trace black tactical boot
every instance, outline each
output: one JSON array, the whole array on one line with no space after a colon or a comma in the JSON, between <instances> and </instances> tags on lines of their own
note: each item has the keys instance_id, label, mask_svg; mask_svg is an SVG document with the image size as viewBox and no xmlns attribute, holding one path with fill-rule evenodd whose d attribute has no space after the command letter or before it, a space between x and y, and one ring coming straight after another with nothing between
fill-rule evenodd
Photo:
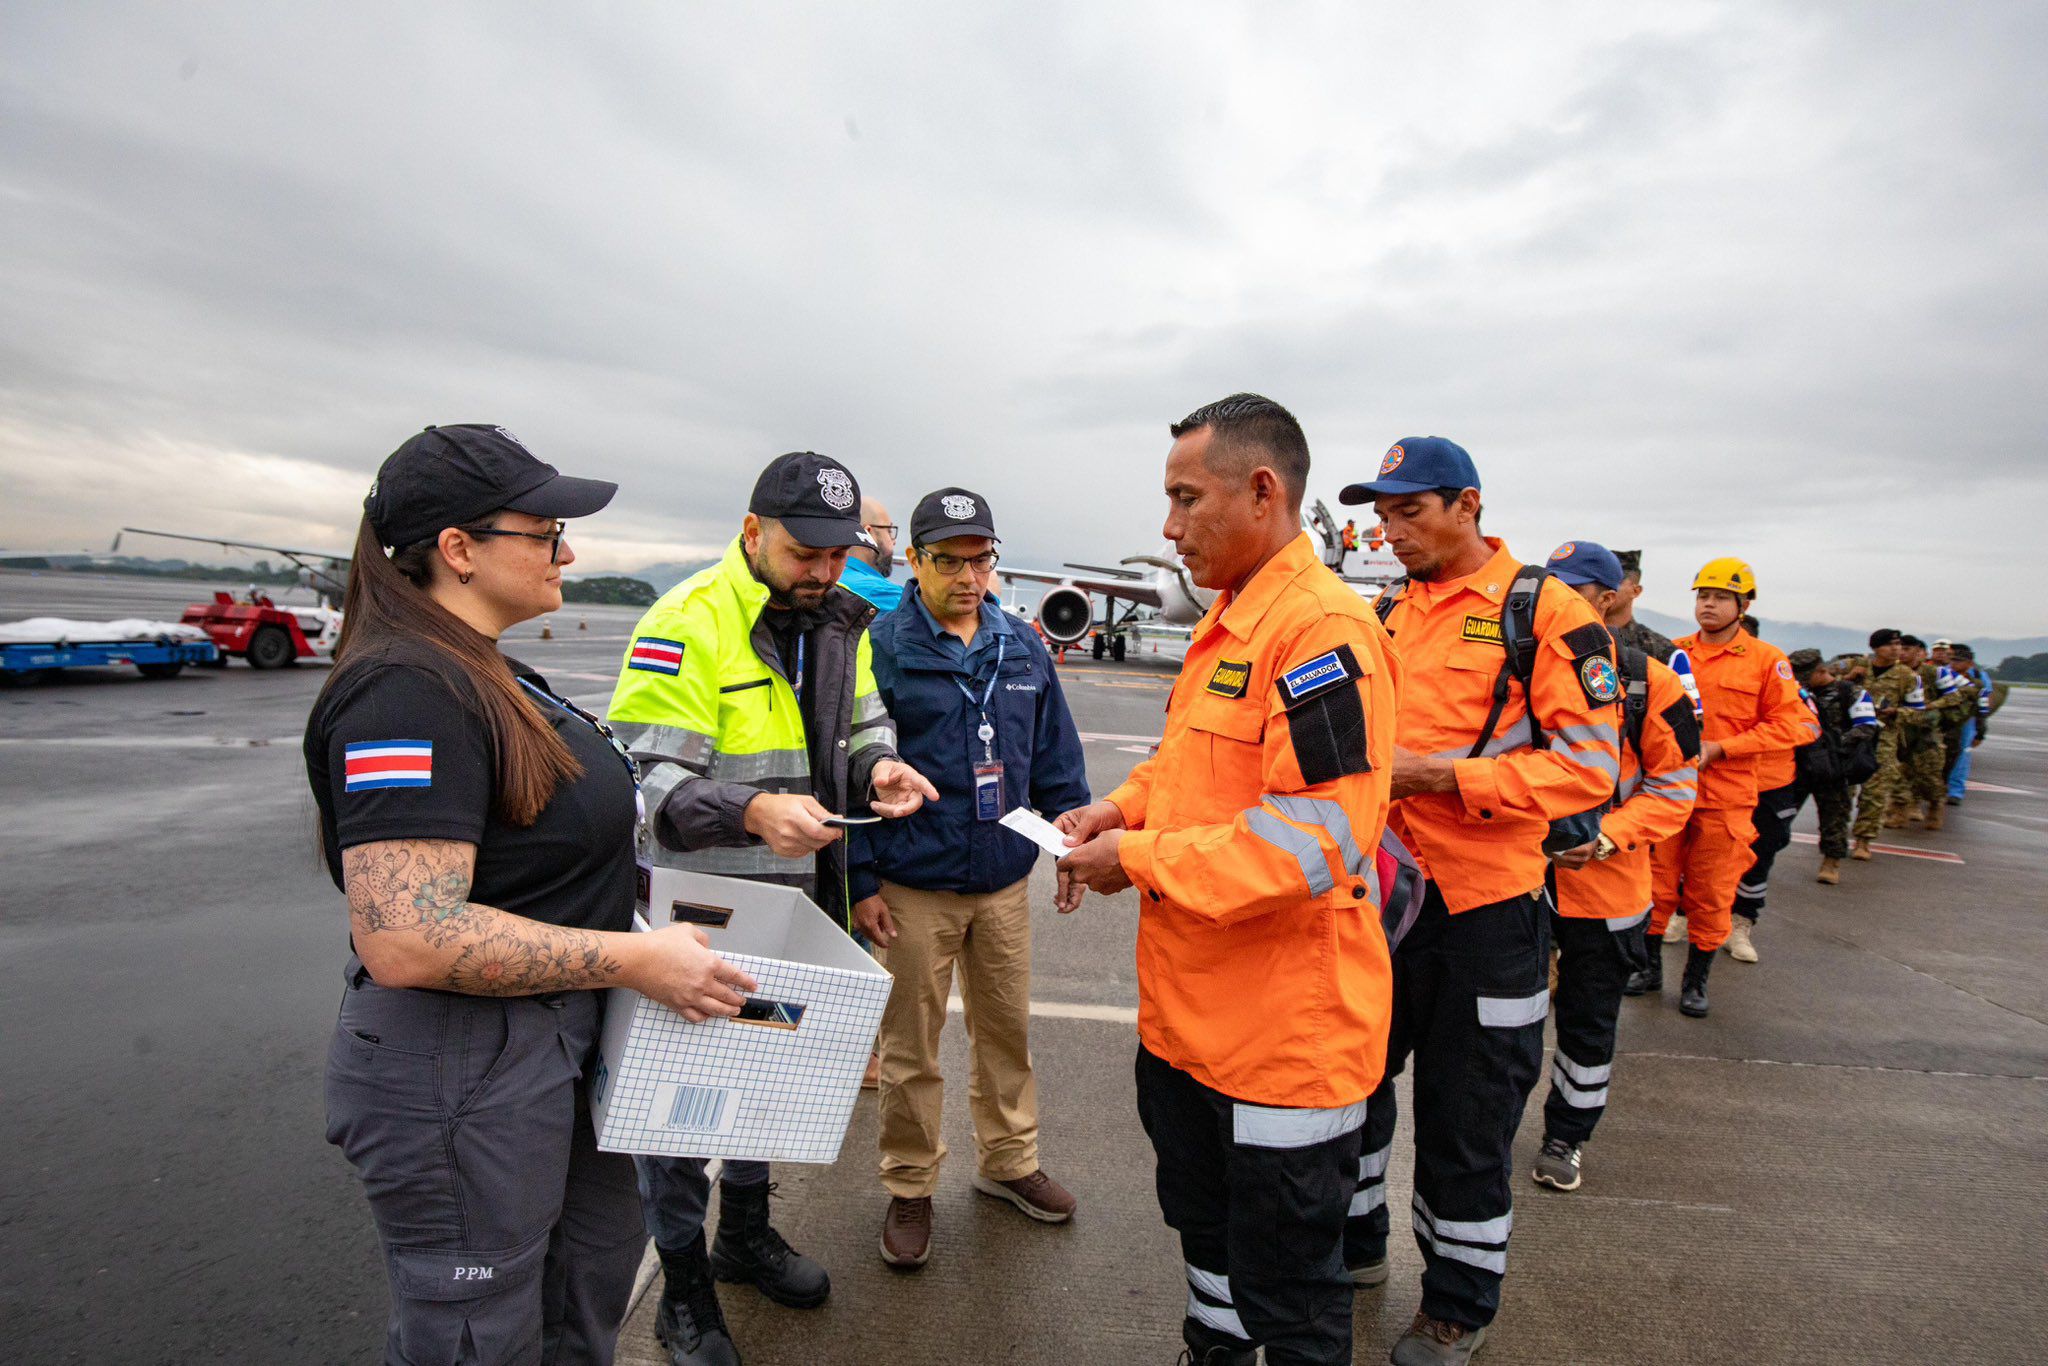
<instances>
[{"instance_id":1,"label":"black tactical boot","mask_svg":"<svg viewBox=\"0 0 2048 1366\"><path fill-rule=\"evenodd\" d=\"M1681 1013L1694 1018L1704 1017L1710 1012L1706 985L1715 952L1688 945L1688 955L1683 977L1680 1005Z\"/></svg>"},{"instance_id":2,"label":"black tactical boot","mask_svg":"<svg viewBox=\"0 0 2048 1366\"><path fill-rule=\"evenodd\" d=\"M1645 955L1642 965L1630 974L1624 986L1624 995L1635 996L1653 992L1661 993L1663 984L1662 975L1662 950L1661 935L1650 931L1645 925L1643 951Z\"/></svg>"},{"instance_id":3,"label":"black tactical boot","mask_svg":"<svg viewBox=\"0 0 2048 1366\"><path fill-rule=\"evenodd\" d=\"M830 1293L829 1276L818 1263L796 1252L769 1223L769 1198L774 1186L768 1183L740 1186L720 1182L721 1206L717 1236L710 1253L711 1268L718 1281L750 1283L775 1302L792 1308L814 1308L824 1304Z\"/></svg>"},{"instance_id":4,"label":"black tactical boot","mask_svg":"<svg viewBox=\"0 0 2048 1366\"><path fill-rule=\"evenodd\" d=\"M664 1287L655 1325L656 1337L668 1351L671 1366L740 1366L741 1360L727 1332L701 1235L691 1247L680 1252L658 1249L664 1272Z\"/></svg>"},{"instance_id":5,"label":"black tactical boot","mask_svg":"<svg viewBox=\"0 0 2048 1366\"><path fill-rule=\"evenodd\" d=\"M1187 1348L1179 1360L1192 1366L1256 1366L1258 1355L1257 1348L1240 1339L1212 1330L1192 1321L1183 1321L1183 1338Z\"/></svg>"}]
</instances>

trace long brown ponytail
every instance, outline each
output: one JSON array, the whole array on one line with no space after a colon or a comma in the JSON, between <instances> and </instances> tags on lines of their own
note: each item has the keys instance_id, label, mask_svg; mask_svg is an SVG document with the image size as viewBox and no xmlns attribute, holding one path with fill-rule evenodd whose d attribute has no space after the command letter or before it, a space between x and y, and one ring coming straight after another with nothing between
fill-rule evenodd
<instances>
[{"instance_id":1,"label":"long brown ponytail","mask_svg":"<svg viewBox=\"0 0 2048 1366\"><path fill-rule=\"evenodd\" d=\"M446 610L426 592L436 545L432 540L395 549L388 557L367 517L361 524L345 592L343 626L334 651L336 666L322 690L333 687L355 659L372 655L376 645L403 640L421 641L450 655L471 686L463 701L479 712L490 730L495 758L495 812L516 826L531 826L562 782L580 776L582 767L512 674L495 643Z\"/></svg>"}]
</instances>

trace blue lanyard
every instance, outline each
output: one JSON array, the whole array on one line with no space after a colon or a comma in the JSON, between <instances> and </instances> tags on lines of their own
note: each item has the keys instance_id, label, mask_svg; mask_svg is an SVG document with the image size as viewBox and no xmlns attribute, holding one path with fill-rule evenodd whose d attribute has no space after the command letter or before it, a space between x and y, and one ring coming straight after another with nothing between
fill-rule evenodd
<instances>
[{"instance_id":1,"label":"blue lanyard","mask_svg":"<svg viewBox=\"0 0 2048 1366\"><path fill-rule=\"evenodd\" d=\"M806 640L804 635L800 633L797 643L795 673L792 686L795 697L800 706L803 698L806 650Z\"/></svg>"},{"instance_id":2,"label":"blue lanyard","mask_svg":"<svg viewBox=\"0 0 2048 1366\"><path fill-rule=\"evenodd\" d=\"M979 711L982 724L980 737L983 742L986 756L992 762L994 754L993 747L994 729L988 718L987 707L999 677L1007 642L1006 635L999 635L995 666L978 702L969 688L955 676L954 683L966 700Z\"/></svg>"}]
</instances>

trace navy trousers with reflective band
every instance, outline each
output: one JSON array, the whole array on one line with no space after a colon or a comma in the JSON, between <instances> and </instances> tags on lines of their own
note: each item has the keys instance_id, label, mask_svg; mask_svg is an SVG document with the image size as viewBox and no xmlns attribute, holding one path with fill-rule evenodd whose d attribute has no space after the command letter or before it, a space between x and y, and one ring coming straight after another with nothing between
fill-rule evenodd
<instances>
[{"instance_id":1,"label":"navy trousers with reflective band","mask_svg":"<svg viewBox=\"0 0 2048 1366\"><path fill-rule=\"evenodd\" d=\"M1580 1145L1590 1138L1607 1104L1623 990L1629 973L1646 964L1644 933L1647 910L1633 917L1608 920L1551 915L1550 924L1558 955L1558 972L1553 1004L1556 1041L1544 1111L1544 1135Z\"/></svg>"},{"instance_id":2,"label":"navy trousers with reflective band","mask_svg":"<svg viewBox=\"0 0 2048 1366\"><path fill-rule=\"evenodd\" d=\"M1139 1117L1156 1150L1156 1189L1163 1217L1181 1238L1188 1285L1184 1337L1199 1359L1208 1347L1263 1345L1268 1366L1352 1362L1352 1283L1344 1272L1341 1250L1345 1214L1354 1182L1365 1103L1334 1109L1295 1109L1244 1104L1206 1086L1140 1047L1135 1063Z\"/></svg>"},{"instance_id":3,"label":"navy trousers with reflective band","mask_svg":"<svg viewBox=\"0 0 2048 1366\"><path fill-rule=\"evenodd\" d=\"M363 1183L385 1256L392 1303L384 1359L391 1366L442 1366L446 1363L610 1363L645 1242L630 1158L597 1151L582 1079L599 1035L601 994L579 991L549 998L498 999L377 987L352 963L326 1071L327 1138L342 1149Z\"/></svg>"},{"instance_id":4,"label":"navy trousers with reflective band","mask_svg":"<svg viewBox=\"0 0 2048 1366\"><path fill-rule=\"evenodd\" d=\"M1411 1223L1424 1260L1422 1309L1433 1317L1474 1327L1488 1325L1497 1311L1512 1217L1510 1170L1513 1138L1541 1065L1548 998L1549 902L1541 890L1450 916L1437 886L1430 882L1418 920L1394 958L1394 1004L1386 1077L1371 1097L1345 1240L1346 1260L1354 1264L1383 1256L1390 1226L1385 1177L1396 1121L1395 1078L1413 1056L1416 1153Z\"/></svg>"},{"instance_id":5,"label":"navy trousers with reflective band","mask_svg":"<svg viewBox=\"0 0 2048 1366\"><path fill-rule=\"evenodd\" d=\"M1752 813L1756 834L1751 847L1755 861L1738 883L1731 913L1755 921L1760 918L1766 904L1769 877L1775 858L1790 844L1793 823L1808 794L1796 780L1792 784L1760 795Z\"/></svg>"}]
</instances>

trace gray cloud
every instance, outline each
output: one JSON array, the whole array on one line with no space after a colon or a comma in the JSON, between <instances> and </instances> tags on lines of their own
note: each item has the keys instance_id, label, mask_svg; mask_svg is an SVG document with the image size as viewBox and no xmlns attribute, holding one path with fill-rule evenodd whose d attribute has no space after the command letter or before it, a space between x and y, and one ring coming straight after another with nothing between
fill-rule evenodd
<instances>
[{"instance_id":1,"label":"gray cloud","mask_svg":"<svg viewBox=\"0 0 2048 1366\"><path fill-rule=\"evenodd\" d=\"M901 508L931 485L966 481L997 502L1016 558L1099 558L1156 544L1165 423L1223 391L1257 387L1294 406L1309 429L1326 498L1396 437L1434 430L1466 442L1486 473L1490 525L1528 557L1569 536L1649 547L1653 605L1681 612L1690 565L1732 551L1756 562L1770 615L1858 623L1878 616L2006 635L2041 629L2044 407L2023 369L2044 350L2048 275L2040 234L2048 102L2033 67L2048 19L2027 5L1813 7L1754 3L1696 9L1564 4L1538 18L1476 5L1408 13L1319 5L1102 7L887 5L832 16L625 6L583 11L482 6L15 6L0 64L0 544L94 543L145 512L228 534L348 541L357 491L384 452L425 421L502 420L561 465L621 479L628 494L582 538L586 567L626 567L712 548L728 535L760 462L793 446L833 451Z\"/></svg>"}]
</instances>

